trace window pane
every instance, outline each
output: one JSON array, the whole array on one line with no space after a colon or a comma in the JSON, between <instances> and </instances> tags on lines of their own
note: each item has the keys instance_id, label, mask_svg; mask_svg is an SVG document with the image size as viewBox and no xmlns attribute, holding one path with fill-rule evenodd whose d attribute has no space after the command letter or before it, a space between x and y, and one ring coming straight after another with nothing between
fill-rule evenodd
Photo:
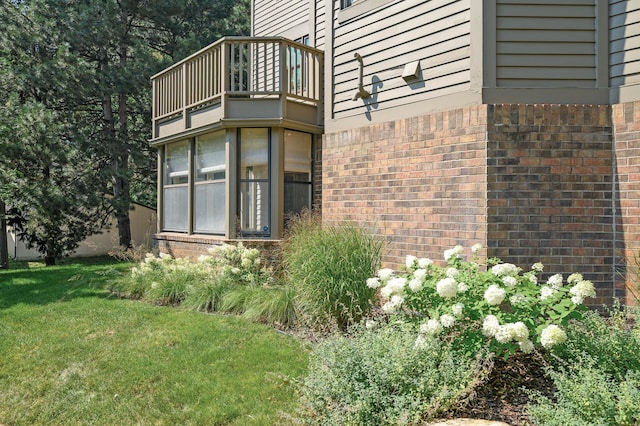
<instances>
[{"instance_id":1,"label":"window pane","mask_svg":"<svg viewBox=\"0 0 640 426\"><path fill-rule=\"evenodd\" d=\"M311 183L303 183L287 182L285 179L284 192L284 211L285 215L295 213L299 213L305 209L310 209L311 201Z\"/></svg>"},{"instance_id":2,"label":"window pane","mask_svg":"<svg viewBox=\"0 0 640 426\"><path fill-rule=\"evenodd\" d=\"M260 129L241 129L240 166L240 179L268 179L269 142L268 137L268 129L258 128Z\"/></svg>"},{"instance_id":3,"label":"window pane","mask_svg":"<svg viewBox=\"0 0 640 426\"><path fill-rule=\"evenodd\" d=\"M221 131L197 137L196 148L196 157L195 161L196 173L196 182L224 179L226 170L226 156L225 131Z\"/></svg>"},{"instance_id":4,"label":"window pane","mask_svg":"<svg viewBox=\"0 0 640 426\"><path fill-rule=\"evenodd\" d=\"M242 232L257 233L270 233L269 222L269 187L268 182L254 182L245 182L240 185L240 196L241 228Z\"/></svg>"},{"instance_id":5,"label":"window pane","mask_svg":"<svg viewBox=\"0 0 640 426\"><path fill-rule=\"evenodd\" d=\"M299 176L306 173L307 177L303 180L310 181L311 177L311 134L291 131L286 131L285 136L285 174L289 172L294 172ZM300 180L298 177L296 180Z\"/></svg>"},{"instance_id":6,"label":"window pane","mask_svg":"<svg viewBox=\"0 0 640 426\"><path fill-rule=\"evenodd\" d=\"M188 182L188 154L189 150L187 141L177 143L166 145L165 150L164 181L164 185L183 184Z\"/></svg>"},{"instance_id":7,"label":"window pane","mask_svg":"<svg viewBox=\"0 0 640 426\"><path fill-rule=\"evenodd\" d=\"M195 185L195 232L225 233L225 181L213 183L199 184Z\"/></svg>"},{"instance_id":8,"label":"window pane","mask_svg":"<svg viewBox=\"0 0 640 426\"><path fill-rule=\"evenodd\" d=\"M185 184L184 186L168 187L164 187L164 197L163 201L164 209L164 230L183 231L187 231L188 222L187 217L188 188Z\"/></svg>"},{"instance_id":9,"label":"window pane","mask_svg":"<svg viewBox=\"0 0 640 426\"><path fill-rule=\"evenodd\" d=\"M284 189L284 214L299 213L306 208L310 210L311 206L312 189L311 180L312 167L311 154L311 135L307 133L297 132L287 130L285 133L285 153L284 178L285 182Z\"/></svg>"}]
</instances>

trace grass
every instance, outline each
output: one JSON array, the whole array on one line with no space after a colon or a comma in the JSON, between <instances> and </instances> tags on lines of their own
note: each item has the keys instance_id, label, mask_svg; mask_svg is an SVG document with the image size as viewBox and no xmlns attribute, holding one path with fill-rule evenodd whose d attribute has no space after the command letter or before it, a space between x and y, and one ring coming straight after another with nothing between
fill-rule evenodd
<instances>
[{"instance_id":1,"label":"grass","mask_svg":"<svg viewBox=\"0 0 640 426\"><path fill-rule=\"evenodd\" d=\"M294 390L287 382L304 374L307 364L307 352L301 343L270 328L238 317L210 315L111 297L107 288L114 271L125 272L132 265L105 259L69 260L58 266L44 268L38 263L12 264L10 270L0 270L0 425L151 424L270 425L278 423L283 412L292 412L296 405Z\"/></svg>"}]
</instances>

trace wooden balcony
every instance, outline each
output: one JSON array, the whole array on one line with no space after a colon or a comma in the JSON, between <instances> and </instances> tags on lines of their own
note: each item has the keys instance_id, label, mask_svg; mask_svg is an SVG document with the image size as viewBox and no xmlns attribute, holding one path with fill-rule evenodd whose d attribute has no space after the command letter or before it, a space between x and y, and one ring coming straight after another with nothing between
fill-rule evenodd
<instances>
[{"instance_id":1,"label":"wooden balcony","mask_svg":"<svg viewBox=\"0 0 640 426\"><path fill-rule=\"evenodd\" d=\"M268 126L272 125L296 127L300 129L321 129L323 121L323 51L280 37L259 38L251 37L226 37L153 76L153 108L152 115L153 127L152 144L157 144L199 132L210 128L225 127Z\"/></svg>"}]
</instances>

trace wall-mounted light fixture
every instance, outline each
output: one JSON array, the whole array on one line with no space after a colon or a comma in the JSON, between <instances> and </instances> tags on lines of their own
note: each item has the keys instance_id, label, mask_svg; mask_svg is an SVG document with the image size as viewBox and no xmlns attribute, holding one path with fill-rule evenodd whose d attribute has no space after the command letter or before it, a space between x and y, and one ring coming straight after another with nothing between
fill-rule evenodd
<instances>
[{"instance_id":1,"label":"wall-mounted light fixture","mask_svg":"<svg viewBox=\"0 0 640 426\"><path fill-rule=\"evenodd\" d=\"M364 66L363 61L361 55L356 52L354 56L359 63L359 77L358 90L353 99L355 102L358 98L367 99L372 95L368 91L364 89L363 84L363 70Z\"/></svg>"}]
</instances>

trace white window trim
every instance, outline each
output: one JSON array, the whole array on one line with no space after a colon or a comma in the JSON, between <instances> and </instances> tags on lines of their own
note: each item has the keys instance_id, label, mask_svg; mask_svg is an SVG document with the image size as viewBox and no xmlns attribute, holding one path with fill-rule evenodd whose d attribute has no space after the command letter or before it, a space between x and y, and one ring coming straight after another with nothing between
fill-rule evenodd
<instances>
[{"instance_id":1,"label":"white window trim","mask_svg":"<svg viewBox=\"0 0 640 426\"><path fill-rule=\"evenodd\" d=\"M341 9L338 13L338 22L339 24L363 15L369 12L395 0L358 0L347 8Z\"/></svg>"}]
</instances>

